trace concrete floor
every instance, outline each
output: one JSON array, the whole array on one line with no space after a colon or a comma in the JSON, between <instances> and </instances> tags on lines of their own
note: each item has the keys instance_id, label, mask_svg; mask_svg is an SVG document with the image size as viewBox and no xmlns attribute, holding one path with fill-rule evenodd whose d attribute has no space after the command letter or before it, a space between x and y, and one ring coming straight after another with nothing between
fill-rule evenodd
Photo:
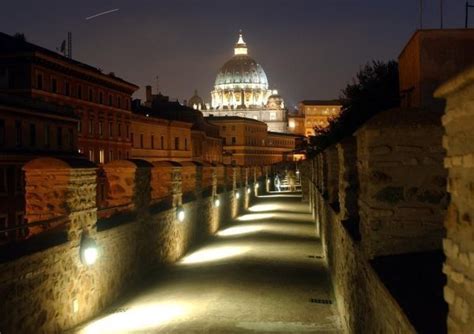
<instances>
[{"instance_id":1,"label":"concrete floor","mask_svg":"<svg viewBox=\"0 0 474 334\"><path fill-rule=\"evenodd\" d=\"M179 263L155 277L150 277L149 283L134 295L130 296L100 317L77 329L78 333L275 333L337 333L342 332L336 310L326 266L318 257L322 252L307 205L301 203L301 197L283 195L260 197L257 203L230 225L219 232L215 238L202 247L184 257ZM311 299L330 299L334 304L311 303Z\"/></svg>"}]
</instances>

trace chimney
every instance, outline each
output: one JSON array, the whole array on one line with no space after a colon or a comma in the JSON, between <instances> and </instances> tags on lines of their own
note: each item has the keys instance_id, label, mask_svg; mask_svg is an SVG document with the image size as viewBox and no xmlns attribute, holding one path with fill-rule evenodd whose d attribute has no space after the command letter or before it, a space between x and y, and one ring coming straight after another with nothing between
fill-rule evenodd
<instances>
[{"instance_id":1,"label":"chimney","mask_svg":"<svg viewBox=\"0 0 474 334\"><path fill-rule=\"evenodd\" d=\"M147 85L146 88L146 102L152 102L152 87L149 85Z\"/></svg>"}]
</instances>

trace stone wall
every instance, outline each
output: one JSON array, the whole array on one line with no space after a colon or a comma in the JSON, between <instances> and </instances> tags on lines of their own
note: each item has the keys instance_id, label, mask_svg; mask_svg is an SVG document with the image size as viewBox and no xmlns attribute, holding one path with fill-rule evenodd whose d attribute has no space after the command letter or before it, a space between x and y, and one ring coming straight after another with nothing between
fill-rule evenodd
<instances>
[{"instance_id":1,"label":"stone wall","mask_svg":"<svg viewBox=\"0 0 474 334\"><path fill-rule=\"evenodd\" d=\"M447 233L443 243L446 259L443 269L448 278L447 284L444 289L444 297L449 306L449 313L447 322L449 333L471 333L474 329L474 189L474 67L462 73L439 88L435 94L439 97L447 98L446 111L442 121L446 131L443 141L447 152L445 164L449 171L448 187L451 197L451 201L445 221Z\"/></svg>"},{"instance_id":2,"label":"stone wall","mask_svg":"<svg viewBox=\"0 0 474 334\"><path fill-rule=\"evenodd\" d=\"M443 129L440 122L441 114L418 109L395 109L383 112L375 116L356 133L357 141L357 161L360 190L359 198L360 216L360 229L363 247L369 258L382 255L441 249L441 241L444 234L443 220L448 199L446 189L447 172L443 166L444 150L442 146Z\"/></svg>"},{"instance_id":3,"label":"stone wall","mask_svg":"<svg viewBox=\"0 0 474 334\"><path fill-rule=\"evenodd\" d=\"M237 175L251 175L251 168L231 167L229 187L223 187L221 192L217 191L218 185L224 186L225 166L201 166L197 164L160 162L152 164L139 160L115 161L107 164L98 172L96 167L81 160L71 161L43 158L28 163L24 168L26 174L27 210L26 215L36 235L28 240L29 244L65 233L66 239L58 244L0 263L0 312L6 316L0 317L0 331L7 333L51 333L65 331L96 315L115 300L125 289L138 283L145 275L163 266L178 261L189 248L213 234L252 202L253 194L238 186ZM92 265L87 265L81 261L81 252L84 238L95 241L99 254L97 262ZM106 185L99 210L96 205L96 175L100 175ZM182 188L192 193L191 200L182 202ZM177 218L177 212L182 209L186 212L182 223ZM190 174L183 177L183 168L192 170ZM252 181L249 177L245 182L250 188ZM196 180L189 180L189 175L194 175ZM238 191L241 196L239 200L235 195ZM208 189L207 193L202 193L200 189ZM216 208L215 199L221 202ZM195 186L192 192L189 185Z\"/></svg>"}]
</instances>

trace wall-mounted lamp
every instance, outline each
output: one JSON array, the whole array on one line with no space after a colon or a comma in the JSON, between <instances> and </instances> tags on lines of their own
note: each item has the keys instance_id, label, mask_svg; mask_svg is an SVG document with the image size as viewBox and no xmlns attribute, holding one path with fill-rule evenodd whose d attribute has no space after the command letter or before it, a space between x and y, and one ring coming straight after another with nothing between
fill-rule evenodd
<instances>
[{"instance_id":1,"label":"wall-mounted lamp","mask_svg":"<svg viewBox=\"0 0 474 334\"><path fill-rule=\"evenodd\" d=\"M179 222L183 222L185 218L186 215L185 212L184 208L180 207L178 207L177 210L176 216Z\"/></svg>"},{"instance_id":2,"label":"wall-mounted lamp","mask_svg":"<svg viewBox=\"0 0 474 334\"><path fill-rule=\"evenodd\" d=\"M240 199L240 193L238 190L235 195L236 199Z\"/></svg>"},{"instance_id":3,"label":"wall-mounted lamp","mask_svg":"<svg viewBox=\"0 0 474 334\"><path fill-rule=\"evenodd\" d=\"M260 188L259 187L259 183L256 183L255 186L256 189Z\"/></svg>"},{"instance_id":4,"label":"wall-mounted lamp","mask_svg":"<svg viewBox=\"0 0 474 334\"><path fill-rule=\"evenodd\" d=\"M220 199L216 197L214 200L214 207L218 208L220 205Z\"/></svg>"},{"instance_id":5,"label":"wall-mounted lamp","mask_svg":"<svg viewBox=\"0 0 474 334\"><path fill-rule=\"evenodd\" d=\"M250 194L251 192L250 186L248 189L247 187L247 193Z\"/></svg>"},{"instance_id":6,"label":"wall-mounted lamp","mask_svg":"<svg viewBox=\"0 0 474 334\"><path fill-rule=\"evenodd\" d=\"M86 235L83 234L81 242L80 251L81 260L84 264L89 266L94 264L95 263L97 259L99 254L97 245L94 239L91 238Z\"/></svg>"}]
</instances>

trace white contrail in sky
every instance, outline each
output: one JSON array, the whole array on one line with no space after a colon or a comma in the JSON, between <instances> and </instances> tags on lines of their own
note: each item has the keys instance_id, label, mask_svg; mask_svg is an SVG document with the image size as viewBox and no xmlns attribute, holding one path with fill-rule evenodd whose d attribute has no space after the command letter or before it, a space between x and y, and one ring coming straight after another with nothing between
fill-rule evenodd
<instances>
[{"instance_id":1,"label":"white contrail in sky","mask_svg":"<svg viewBox=\"0 0 474 334\"><path fill-rule=\"evenodd\" d=\"M99 16L105 15L113 12L119 11L119 8L115 8L117 9L114 9L102 12L85 18L85 20L89 20L95 18Z\"/></svg>"}]
</instances>

